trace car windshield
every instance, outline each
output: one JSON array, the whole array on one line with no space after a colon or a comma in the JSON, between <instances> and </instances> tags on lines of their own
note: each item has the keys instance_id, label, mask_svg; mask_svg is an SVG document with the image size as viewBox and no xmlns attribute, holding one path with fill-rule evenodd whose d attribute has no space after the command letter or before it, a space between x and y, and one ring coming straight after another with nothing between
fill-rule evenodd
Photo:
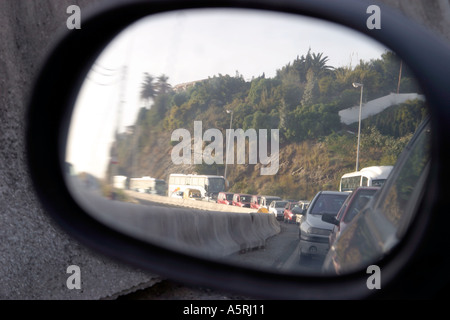
<instances>
[{"instance_id":1,"label":"car windshield","mask_svg":"<svg viewBox=\"0 0 450 320\"><path fill-rule=\"evenodd\" d=\"M314 215L331 214L336 215L345 201L348 195L347 195L322 194L316 201L310 213Z\"/></svg>"},{"instance_id":2,"label":"car windshield","mask_svg":"<svg viewBox=\"0 0 450 320\"><path fill-rule=\"evenodd\" d=\"M275 207L280 208L284 208L287 202L276 202L275 205Z\"/></svg>"},{"instance_id":3,"label":"car windshield","mask_svg":"<svg viewBox=\"0 0 450 320\"><path fill-rule=\"evenodd\" d=\"M242 203L243 202L250 202L251 198L251 196L248 196L244 195L240 197Z\"/></svg>"},{"instance_id":4,"label":"car windshield","mask_svg":"<svg viewBox=\"0 0 450 320\"><path fill-rule=\"evenodd\" d=\"M226 199L228 200L232 200L233 198L233 194L226 194Z\"/></svg>"}]
</instances>

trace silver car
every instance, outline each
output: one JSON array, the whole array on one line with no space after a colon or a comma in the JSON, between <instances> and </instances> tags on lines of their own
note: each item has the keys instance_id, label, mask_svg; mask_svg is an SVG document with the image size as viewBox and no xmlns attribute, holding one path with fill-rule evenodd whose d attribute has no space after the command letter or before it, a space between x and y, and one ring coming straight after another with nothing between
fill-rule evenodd
<instances>
[{"instance_id":1,"label":"silver car","mask_svg":"<svg viewBox=\"0 0 450 320\"><path fill-rule=\"evenodd\" d=\"M319 191L313 199L305 214L301 215L299 228L300 248L299 252L301 262L314 256L325 256L329 249L329 236L333 230L333 225L322 220L322 215L329 215L336 216L345 200L346 200L350 193L346 192L328 191Z\"/></svg>"},{"instance_id":2,"label":"silver car","mask_svg":"<svg viewBox=\"0 0 450 320\"><path fill-rule=\"evenodd\" d=\"M274 214L277 219L278 220L282 220L284 217L284 213L285 207L288 202L289 201L282 201L276 200L278 201L272 201L269 206L269 213L270 213Z\"/></svg>"}]
</instances>

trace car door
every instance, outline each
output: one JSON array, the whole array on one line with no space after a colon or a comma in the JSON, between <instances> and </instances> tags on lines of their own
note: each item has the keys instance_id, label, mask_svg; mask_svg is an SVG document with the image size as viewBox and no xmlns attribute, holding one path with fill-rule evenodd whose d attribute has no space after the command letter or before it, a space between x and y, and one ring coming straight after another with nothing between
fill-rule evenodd
<instances>
[{"instance_id":1,"label":"car door","mask_svg":"<svg viewBox=\"0 0 450 320\"><path fill-rule=\"evenodd\" d=\"M324 263L324 271L340 274L352 271L377 261L379 257L384 256L390 252L394 246L398 244L408 228L413 215L417 210L417 205L424 192L423 186L429 171L430 151L429 153L431 134L428 120L424 122L400 157L389 179L378 193L374 197L367 207L353 219L341 233L339 238L335 241Z\"/></svg>"}]
</instances>

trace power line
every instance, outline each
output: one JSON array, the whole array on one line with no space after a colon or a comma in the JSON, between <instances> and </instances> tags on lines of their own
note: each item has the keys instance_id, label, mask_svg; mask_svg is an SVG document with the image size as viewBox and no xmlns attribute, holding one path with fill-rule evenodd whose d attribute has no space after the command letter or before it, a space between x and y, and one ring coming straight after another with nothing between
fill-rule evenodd
<instances>
[{"instance_id":1,"label":"power line","mask_svg":"<svg viewBox=\"0 0 450 320\"><path fill-rule=\"evenodd\" d=\"M107 68L98 64L99 63L95 63L92 67L89 74L88 73L87 79L98 85L103 86L112 86L117 84L122 81L121 80L120 75L121 77L121 68L114 69L110 68ZM105 79L97 79L92 76L96 75L102 78L107 78ZM116 78L111 81L102 81L108 79L110 79L111 78Z\"/></svg>"}]
</instances>

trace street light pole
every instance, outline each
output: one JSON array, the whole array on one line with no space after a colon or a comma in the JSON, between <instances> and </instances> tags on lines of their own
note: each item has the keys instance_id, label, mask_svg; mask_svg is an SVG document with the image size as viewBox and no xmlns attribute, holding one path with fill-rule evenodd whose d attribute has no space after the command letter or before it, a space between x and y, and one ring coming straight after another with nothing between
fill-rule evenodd
<instances>
[{"instance_id":1,"label":"street light pole","mask_svg":"<svg viewBox=\"0 0 450 320\"><path fill-rule=\"evenodd\" d=\"M361 87L360 99L359 116L358 130L357 149L356 168L355 172L356 171L359 171L359 160L360 148L360 144L361 124L361 119L362 107L363 87L364 87L363 84L359 83L352 83L353 87L358 88L356 87Z\"/></svg>"},{"instance_id":2,"label":"street light pole","mask_svg":"<svg viewBox=\"0 0 450 320\"><path fill-rule=\"evenodd\" d=\"M233 111L231 110L227 110L225 111L229 114L231 114L230 123L230 128L229 133L227 139L227 151L230 150L229 146L230 140L230 136L232 127L233 115ZM227 167L228 165L227 160L227 156L225 156L225 168L224 173L225 183L227 183L227 178L226 180L227 174ZM233 156L234 158L234 155Z\"/></svg>"}]
</instances>

